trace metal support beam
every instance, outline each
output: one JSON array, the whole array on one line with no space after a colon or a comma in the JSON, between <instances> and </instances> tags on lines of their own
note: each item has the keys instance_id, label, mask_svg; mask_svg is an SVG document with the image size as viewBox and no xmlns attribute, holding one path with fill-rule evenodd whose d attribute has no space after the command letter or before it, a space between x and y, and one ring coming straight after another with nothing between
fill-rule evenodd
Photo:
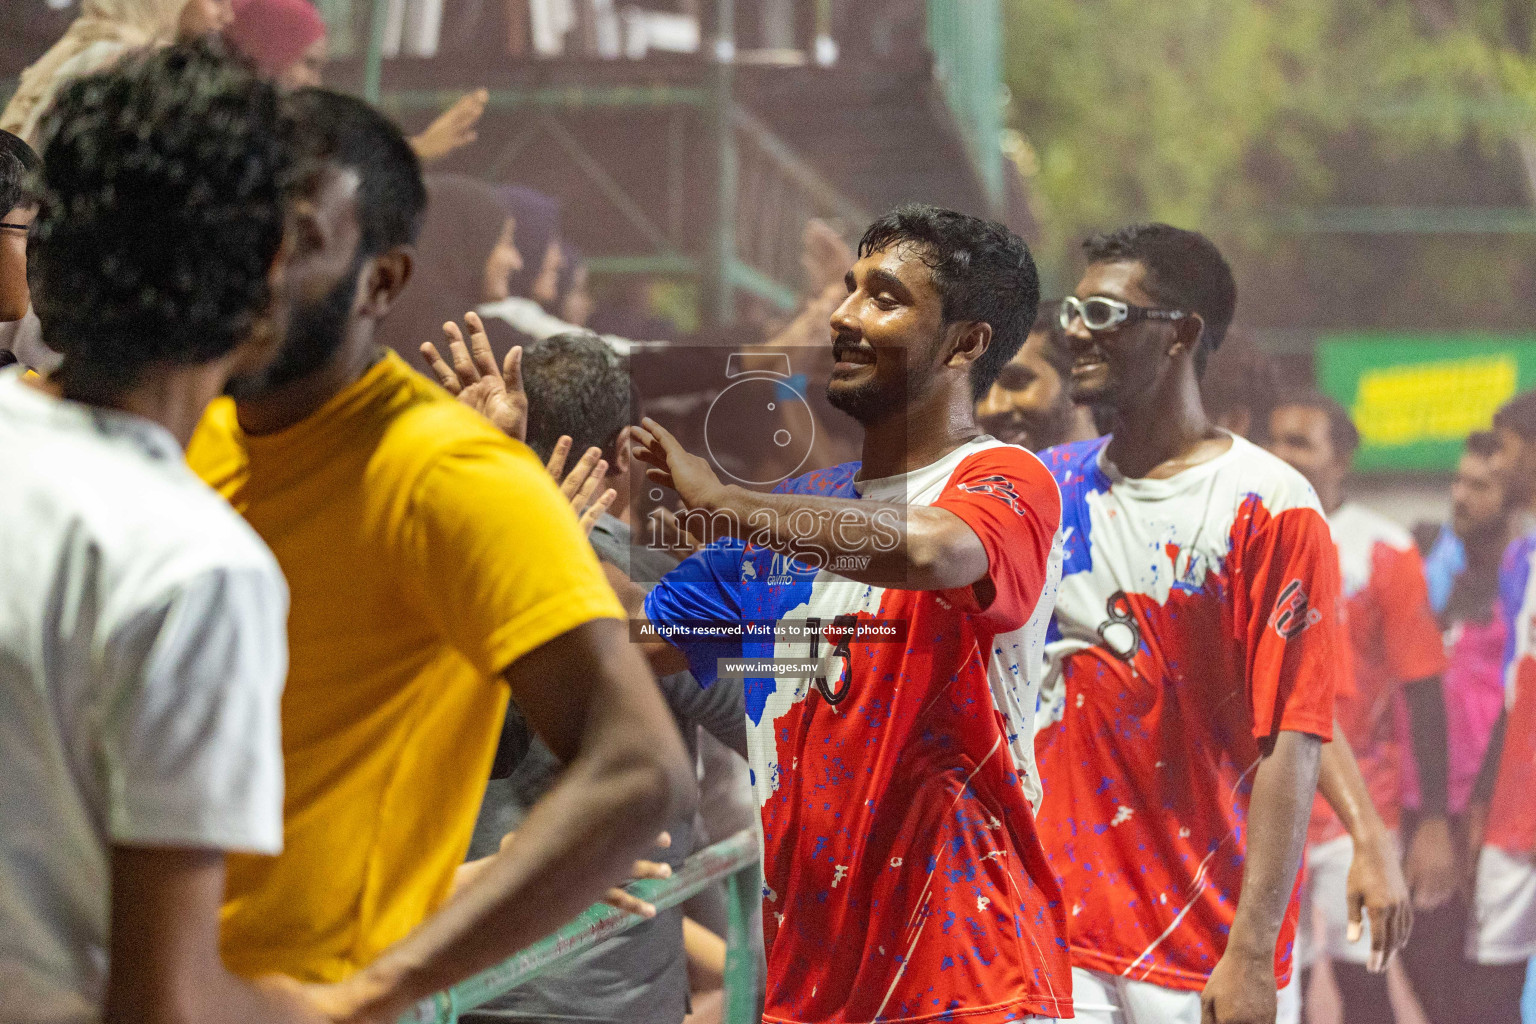
<instances>
[{"instance_id":1,"label":"metal support beam","mask_svg":"<svg viewBox=\"0 0 1536 1024\"><path fill-rule=\"evenodd\" d=\"M736 212L738 157L732 113L735 57L734 0L716 0L716 36L712 43L711 59L709 124L715 151L714 204L711 217L711 236L703 267L703 312L706 323L715 328L727 327L735 320L731 268L736 259L734 225Z\"/></svg>"},{"instance_id":2,"label":"metal support beam","mask_svg":"<svg viewBox=\"0 0 1536 1024\"><path fill-rule=\"evenodd\" d=\"M1463 207L1384 207L1337 207L1291 211L1273 216L1271 223L1276 230L1293 234L1431 235L1536 235L1536 212L1521 208Z\"/></svg>"},{"instance_id":3,"label":"metal support beam","mask_svg":"<svg viewBox=\"0 0 1536 1024\"><path fill-rule=\"evenodd\" d=\"M568 85L520 88L497 88L488 90L487 109L544 108L558 110L604 109L654 109L678 107L706 108L711 100L710 90L693 86L639 85L607 86ZM404 89L392 90L377 101L382 108L393 113L428 110L435 111L445 108L460 97L463 89Z\"/></svg>"},{"instance_id":4,"label":"metal support beam","mask_svg":"<svg viewBox=\"0 0 1536 1024\"><path fill-rule=\"evenodd\" d=\"M364 98L374 105L380 100L382 75L383 46L390 0L374 0L371 11L368 49L365 62Z\"/></svg>"},{"instance_id":5,"label":"metal support beam","mask_svg":"<svg viewBox=\"0 0 1536 1024\"><path fill-rule=\"evenodd\" d=\"M553 118L546 115L541 118L545 131L570 158L584 174L659 253L667 253L673 250L672 242L665 233L628 194L566 128Z\"/></svg>"},{"instance_id":6,"label":"metal support beam","mask_svg":"<svg viewBox=\"0 0 1536 1024\"><path fill-rule=\"evenodd\" d=\"M716 882L727 878L729 896L725 1001L731 1012L727 1024L747 1024L760 1019L760 1007L756 1004L755 968L747 930L752 902L760 898L761 884L756 834L749 829L689 857L682 868L668 880L634 882L627 889L660 910L676 906ZM454 1024L462 1011L471 1010L533 978L552 965L640 923L645 919L600 903L586 910L570 924L498 965L422 1002L398 1019L400 1024Z\"/></svg>"}]
</instances>

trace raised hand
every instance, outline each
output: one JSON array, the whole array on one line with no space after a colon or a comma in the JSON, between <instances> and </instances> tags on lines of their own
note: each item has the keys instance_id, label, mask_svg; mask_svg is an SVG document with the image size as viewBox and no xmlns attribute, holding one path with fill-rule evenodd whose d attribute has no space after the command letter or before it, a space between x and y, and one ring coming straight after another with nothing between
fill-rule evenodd
<instances>
[{"instance_id":1,"label":"raised hand","mask_svg":"<svg viewBox=\"0 0 1536 1024\"><path fill-rule=\"evenodd\" d=\"M521 441L526 437L528 403L521 377L522 346L513 346L498 370L490 343L479 315L469 311L464 319L470 331L468 346L457 324L446 322L443 327L452 360L451 366L431 342L424 342L420 350L441 385L464 404L482 414L507 435Z\"/></svg>"},{"instance_id":2,"label":"raised hand","mask_svg":"<svg viewBox=\"0 0 1536 1024\"><path fill-rule=\"evenodd\" d=\"M488 90L481 88L462 96L418 135L410 139L410 145L423 163L439 160L454 151L477 140L478 136L474 129L481 117L488 101Z\"/></svg>"},{"instance_id":3,"label":"raised hand","mask_svg":"<svg viewBox=\"0 0 1536 1024\"><path fill-rule=\"evenodd\" d=\"M569 436L562 436L556 443L545 468L559 484L563 493L577 514L584 533L590 534L597 521L611 506L617 497L617 491L611 487L598 492L608 471L608 463L602 456L602 450L594 446L586 451L573 469L562 480L561 475L573 443ZM624 444L624 435L620 434L619 444Z\"/></svg>"},{"instance_id":4,"label":"raised hand","mask_svg":"<svg viewBox=\"0 0 1536 1024\"><path fill-rule=\"evenodd\" d=\"M634 458L650 467L646 472L647 479L677 491L687 509L710 508L717 500L724 488L707 461L688 452L673 435L650 417L645 417L641 426L629 428L636 442L631 451Z\"/></svg>"}]
</instances>

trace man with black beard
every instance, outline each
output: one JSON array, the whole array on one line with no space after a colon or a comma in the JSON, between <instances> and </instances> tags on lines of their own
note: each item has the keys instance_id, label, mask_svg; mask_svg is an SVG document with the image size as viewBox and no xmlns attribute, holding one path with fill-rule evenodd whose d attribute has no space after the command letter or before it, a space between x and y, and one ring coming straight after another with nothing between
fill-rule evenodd
<instances>
[{"instance_id":1,"label":"man with black beard","mask_svg":"<svg viewBox=\"0 0 1536 1024\"><path fill-rule=\"evenodd\" d=\"M830 325L834 358L827 398L863 428L862 459L785 481L769 494L721 483L708 462L687 452L661 424L645 418L634 451L653 481L678 491L690 531L712 531L715 542L668 574L643 600L643 616L676 646L653 645L655 664L686 664L705 686L720 677L722 658L791 658L802 663L744 670L749 752L764 841L764 920L768 970L765 1021L847 1024L953 1014L975 1024L1072 1015L1064 905L1034 828L1034 808L1042 793L1031 742L1046 630L1061 569L1059 494L1043 465L1030 452L984 434L973 409L1026 339L1039 299L1035 266L1024 242L1001 225L929 206L896 209L867 229Z\"/></svg>"},{"instance_id":2,"label":"man with black beard","mask_svg":"<svg viewBox=\"0 0 1536 1024\"><path fill-rule=\"evenodd\" d=\"M295 248L315 270L313 294L297 296L283 354L267 373L235 382L199 425L187 455L194 469L232 502L275 553L291 587L290 669L281 710L286 794L281 856L234 858L229 867L221 942L225 963L247 977L280 972L314 985L311 995L337 1020L393 1021L415 1001L497 962L577 915L620 879L668 820L692 806L691 771L675 727L642 658L625 640L621 609L567 503L537 458L376 344L373 332L407 282L425 197L415 157L395 129L364 103L312 89L290 99L313 183L306 200L315 210ZM460 875L511 689L524 718L568 768L523 822L516 841L465 878Z\"/></svg>"}]
</instances>

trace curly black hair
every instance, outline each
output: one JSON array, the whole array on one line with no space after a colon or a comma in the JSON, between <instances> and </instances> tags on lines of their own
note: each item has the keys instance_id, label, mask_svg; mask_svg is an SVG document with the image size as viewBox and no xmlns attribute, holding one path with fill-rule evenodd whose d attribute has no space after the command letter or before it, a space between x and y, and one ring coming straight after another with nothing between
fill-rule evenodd
<instances>
[{"instance_id":1,"label":"curly black hair","mask_svg":"<svg viewBox=\"0 0 1536 1024\"><path fill-rule=\"evenodd\" d=\"M40 166L39 157L25 141L10 132L0 130L0 218L15 209L30 206L34 202L32 177Z\"/></svg>"},{"instance_id":2,"label":"curly black hair","mask_svg":"<svg viewBox=\"0 0 1536 1024\"><path fill-rule=\"evenodd\" d=\"M1147 271L1142 286L1158 303L1170 308L1199 314L1205 326L1194 358L1197 375L1203 376L1208 357L1219 348L1235 314L1237 295L1235 278L1229 265L1216 246L1204 234L1157 222L1124 227L1112 232L1092 236L1082 243L1089 262L1141 262Z\"/></svg>"},{"instance_id":3,"label":"curly black hair","mask_svg":"<svg viewBox=\"0 0 1536 1024\"><path fill-rule=\"evenodd\" d=\"M942 302L942 317L946 324L968 321L989 323L993 337L986 351L971 365L972 396L979 402L1023 345L1036 318L1039 302L1039 280L1035 262L1025 242L1003 225L932 205L908 204L895 209L870 225L859 243L860 258L908 243L928 267Z\"/></svg>"},{"instance_id":4,"label":"curly black hair","mask_svg":"<svg viewBox=\"0 0 1536 1024\"><path fill-rule=\"evenodd\" d=\"M152 51L66 85L44 122L39 204L29 255L33 298L47 344L65 357L55 376L68 396L105 401L137 385L151 366L202 364L228 354L247 337L270 304L269 272L283 238L285 194L292 174L291 140L276 91L213 42L199 41Z\"/></svg>"}]
</instances>

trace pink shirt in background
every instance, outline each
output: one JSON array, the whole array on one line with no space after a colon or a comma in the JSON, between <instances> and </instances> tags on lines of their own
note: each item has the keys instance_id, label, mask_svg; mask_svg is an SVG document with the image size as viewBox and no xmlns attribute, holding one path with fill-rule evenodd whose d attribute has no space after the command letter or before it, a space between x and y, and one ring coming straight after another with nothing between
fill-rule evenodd
<instances>
[{"instance_id":1,"label":"pink shirt in background","mask_svg":"<svg viewBox=\"0 0 1536 1024\"><path fill-rule=\"evenodd\" d=\"M1494 614L1488 622L1456 622L1444 633L1449 664L1443 676L1449 749L1448 810L1457 815L1466 809L1493 726L1505 699L1502 671L1507 631L1500 617ZM1413 758L1410 726L1405 702L1399 696L1394 709L1397 734L1403 751L1402 792L1403 806L1416 810L1421 805L1417 769Z\"/></svg>"}]
</instances>

